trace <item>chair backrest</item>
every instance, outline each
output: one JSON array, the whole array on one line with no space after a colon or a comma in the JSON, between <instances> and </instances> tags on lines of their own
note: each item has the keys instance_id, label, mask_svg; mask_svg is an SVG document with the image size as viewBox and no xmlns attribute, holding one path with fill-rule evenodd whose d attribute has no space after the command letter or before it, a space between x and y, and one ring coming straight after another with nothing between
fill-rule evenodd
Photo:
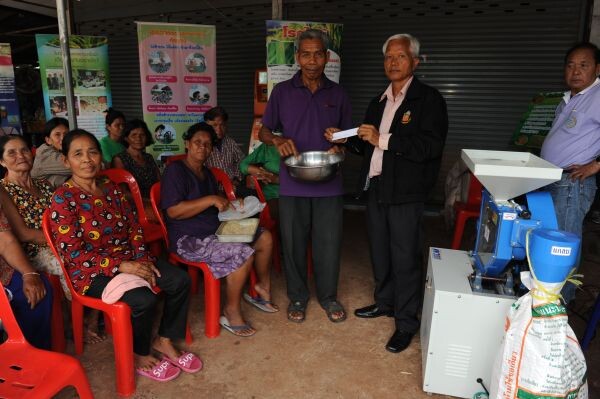
<instances>
[{"instance_id":1,"label":"chair backrest","mask_svg":"<svg viewBox=\"0 0 600 399\"><path fill-rule=\"evenodd\" d=\"M138 183L130 172L126 170L118 168L112 168L100 171L99 174L108 177L114 184L126 184L130 192L138 214L139 223L144 224L148 224L149 222L146 214L140 189Z\"/></svg>"},{"instance_id":2,"label":"chair backrest","mask_svg":"<svg viewBox=\"0 0 600 399\"><path fill-rule=\"evenodd\" d=\"M181 160L186 158L187 154L177 154L179 155L174 155L166 157L165 165L169 165L169 164L178 160Z\"/></svg>"},{"instance_id":3,"label":"chair backrest","mask_svg":"<svg viewBox=\"0 0 600 399\"><path fill-rule=\"evenodd\" d=\"M474 175L473 173L470 173L469 189L468 190L467 204L472 205L476 205L478 206L481 202L483 185L479 181Z\"/></svg>"},{"instance_id":4,"label":"chair backrest","mask_svg":"<svg viewBox=\"0 0 600 399\"><path fill-rule=\"evenodd\" d=\"M164 241L168 250L169 246L168 233L166 226L164 218L163 213L160 207L161 191L161 183L157 182L151 187L150 194L150 199L151 203L155 216L158 221L160 225Z\"/></svg>"},{"instance_id":5,"label":"chair backrest","mask_svg":"<svg viewBox=\"0 0 600 399\"><path fill-rule=\"evenodd\" d=\"M224 171L220 169L215 167L211 167L210 169L213 174L218 182L222 185L224 192L228 200L232 201L236 199L235 192L233 185L230 179Z\"/></svg>"},{"instance_id":6,"label":"chair backrest","mask_svg":"<svg viewBox=\"0 0 600 399\"><path fill-rule=\"evenodd\" d=\"M23 343L27 342L15 318L3 285L0 282L0 318L1 324L6 331L8 335L7 342Z\"/></svg>"},{"instance_id":7,"label":"chair backrest","mask_svg":"<svg viewBox=\"0 0 600 399\"><path fill-rule=\"evenodd\" d=\"M275 225L276 221L271 217L271 213L263 191L262 190L261 184L258 179L254 176L250 175L249 177L253 183L259 201L265 204L265 208L263 210L260 215L260 220L261 226L269 228L269 229Z\"/></svg>"},{"instance_id":8,"label":"chair backrest","mask_svg":"<svg viewBox=\"0 0 600 399\"><path fill-rule=\"evenodd\" d=\"M51 212L48 208L44 212L42 219L42 230L46 239L48 245L58 262L60 266L66 281L67 285L72 296L81 296L74 288L71 281L70 276L64 264L62 256L59 253L56 247L52 234L50 226L51 219Z\"/></svg>"}]
</instances>

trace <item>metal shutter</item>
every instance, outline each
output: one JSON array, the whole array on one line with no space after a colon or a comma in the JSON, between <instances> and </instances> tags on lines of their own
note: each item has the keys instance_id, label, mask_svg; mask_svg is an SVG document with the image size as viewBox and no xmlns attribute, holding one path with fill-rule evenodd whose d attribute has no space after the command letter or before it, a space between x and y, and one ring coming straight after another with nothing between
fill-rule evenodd
<instances>
[{"instance_id":1,"label":"metal shutter","mask_svg":"<svg viewBox=\"0 0 600 399\"><path fill-rule=\"evenodd\" d=\"M386 38L395 33L408 32L420 39L423 58L416 76L440 90L448 102L450 129L441 174L432 199L439 203L443 198L443 184L445 173L458 158L460 148L510 149L509 141L531 97L537 92L563 90L562 61L565 49L583 37L587 5L586 0L570 1L469 0L421 1L328 0L311 2L299 1L284 1L284 19L344 23L341 82L351 96L355 123L360 123L369 100L385 88L387 81L383 72L381 47ZM171 13L167 21L160 15L111 19L77 23L79 34L109 35L109 48L114 107L125 111L128 117L141 117L141 109L135 20L207 24L217 26L218 102L230 112L230 134L239 142L247 145L252 117L252 87L254 70L265 65L264 21L271 18L271 1L254 5L242 5ZM359 158L350 156L344 168L346 191L354 190Z\"/></svg>"}]
</instances>

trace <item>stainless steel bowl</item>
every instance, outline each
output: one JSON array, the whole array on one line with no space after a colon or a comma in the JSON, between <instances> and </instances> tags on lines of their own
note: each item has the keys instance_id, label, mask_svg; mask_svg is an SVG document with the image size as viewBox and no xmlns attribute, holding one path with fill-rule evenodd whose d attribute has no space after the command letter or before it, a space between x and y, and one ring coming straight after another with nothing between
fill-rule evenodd
<instances>
[{"instance_id":1,"label":"stainless steel bowl","mask_svg":"<svg viewBox=\"0 0 600 399\"><path fill-rule=\"evenodd\" d=\"M289 175L296 179L304 181L314 181L314 182L330 180L338 173L341 163L344 159L344 153L330 154L324 151L311 151L300 153L297 157L291 156L287 158L284 162L287 168Z\"/></svg>"}]
</instances>

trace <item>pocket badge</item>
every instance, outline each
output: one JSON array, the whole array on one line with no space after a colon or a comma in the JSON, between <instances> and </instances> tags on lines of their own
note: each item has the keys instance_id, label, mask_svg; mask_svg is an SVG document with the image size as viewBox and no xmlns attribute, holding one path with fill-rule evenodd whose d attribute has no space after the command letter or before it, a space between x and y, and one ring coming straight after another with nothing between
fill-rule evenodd
<instances>
[{"instance_id":1,"label":"pocket badge","mask_svg":"<svg viewBox=\"0 0 600 399\"><path fill-rule=\"evenodd\" d=\"M573 128L575 127L577 123L577 119L575 115L570 115L566 122L565 121L565 126L568 128Z\"/></svg>"},{"instance_id":2,"label":"pocket badge","mask_svg":"<svg viewBox=\"0 0 600 399\"><path fill-rule=\"evenodd\" d=\"M401 119L402 124L408 124L411 120L411 111L409 110L403 114L402 121Z\"/></svg>"}]
</instances>

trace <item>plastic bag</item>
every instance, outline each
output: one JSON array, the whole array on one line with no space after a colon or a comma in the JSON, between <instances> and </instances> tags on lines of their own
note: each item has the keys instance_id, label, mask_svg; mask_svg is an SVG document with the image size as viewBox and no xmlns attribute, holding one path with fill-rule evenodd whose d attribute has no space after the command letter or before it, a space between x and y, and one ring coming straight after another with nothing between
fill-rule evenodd
<instances>
[{"instance_id":1,"label":"plastic bag","mask_svg":"<svg viewBox=\"0 0 600 399\"><path fill-rule=\"evenodd\" d=\"M522 281L532 290L517 300L512 306L507 317L505 328L505 335L493 368L490 390L490 398L504 399L509 398L536 399L549 398L588 399L586 375L586 362L576 337L568 323L567 311L558 300L550 301L539 293L545 293L551 297L553 293L558 293L563 284L545 284L531 279L528 272L522 272Z\"/></svg>"}]
</instances>

